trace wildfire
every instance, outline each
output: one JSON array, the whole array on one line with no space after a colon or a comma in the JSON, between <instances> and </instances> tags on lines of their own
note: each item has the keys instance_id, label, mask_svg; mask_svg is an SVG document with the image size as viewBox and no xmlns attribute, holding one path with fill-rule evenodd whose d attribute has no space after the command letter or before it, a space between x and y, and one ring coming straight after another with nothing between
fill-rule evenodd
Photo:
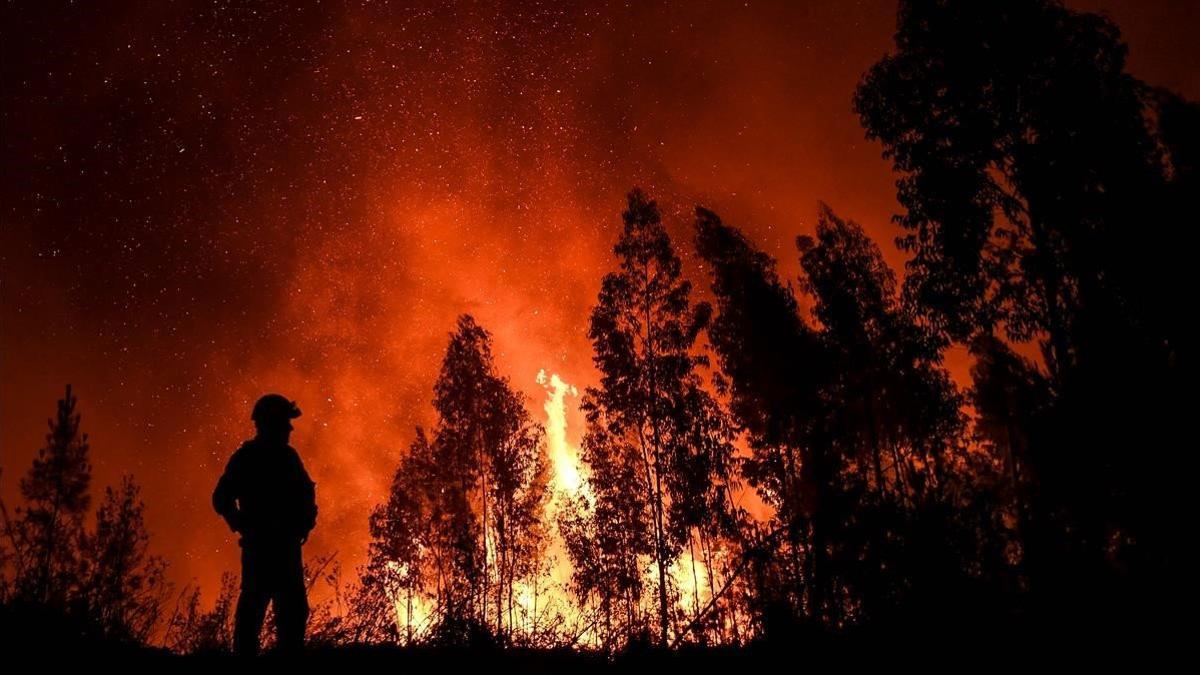
<instances>
[{"instance_id":1,"label":"wildfire","mask_svg":"<svg viewBox=\"0 0 1200 675\"><path fill-rule=\"evenodd\" d=\"M548 374L544 369L539 371L536 380L548 393L544 404L547 451L553 468L552 481L555 497L549 503L545 518L553 527L564 500L580 496L591 497L586 477L581 466L579 449L567 441L567 397L578 397L578 390L554 373ZM677 594L674 605L685 615L694 615L713 599L715 579L709 578L709 568L690 550L686 550L667 570ZM548 612L558 611L564 618L578 620L578 607L567 591L572 570L560 537L556 536L552 545L551 587L547 590L544 602ZM597 637L593 630L585 630L579 637L578 644L595 646ZM521 605L528 610L533 606L528 587L524 587ZM648 566L642 571L649 586L656 583L652 568Z\"/></svg>"},{"instance_id":2,"label":"wildfire","mask_svg":"<svg viewBox=\"0 0 1200 675\"><path fill-rule=\"evenodd\" d=\"M580 463L579 450L567 441L567 397L578 397L578 390L554 373L548 375L543 368L538 372L536 380L548 393L543 408L546 414L545 428L548 454L553 468L551 480L552 497L549 501L544 519L554 533L550 548L550 586L546 591L546 612L559 614L562 618L571 613L574 606L568 590L572 572L571 564L557 529L558 517L565 501L584 493L587 487Z\"/></svg>"},{"instance_id":3,"label":"wildfire","mask_svg":"<svg viewBox=\"0 0 1200 675\"><path fill-rule=\"evenodd\" d=\"M389 594L394 614L394 620L400 636L407 643L412 642L415 636L419 635L427 629L435 610L435 604L432 599L419 594L391 589ZM390 561L387 568L398 577L406 576L407 571L404 565Z\"/></svg>"},{"instance_id":4,"label":"wildfire","mask_svg":"<svg viewBox=\"0 0 1200 675\"><path fill-rule=\"evenodd\" d=\"M591 495L587 474L581 462L579 448L568 440L568 407L579 394L578 390L557 374L541 369L535 380L547 393L543 403L546 451L551 466L550 487L553 496L547 501L542 517L550 533L544 573L516 583L514 590L514 610L508 619L515 634L533 638L553 634L558 638L573 636L574 644L585 647L600 646L600 637L594 626L590 626L570 588L573 569L558 528L559 517L572 500L581 497L590 502ZM697 616L712 600L721 580L710 577L714 562L723 557L724 551L705 548L702 541L693 541L671 565L667 571L673 591L673 603L680 616ZM397 632L403 643L424 639L437 620L437 600L426 593L409 589L393 588L388 591ZM642 571L648 588L657 583L657 576L648 562ZM399 563L389 563L396 578L406 577L406 571ZM638 611L653 613L653 608L648 604ZM489 546L486 553L494 566L493 552Z\"/></svg>"},{"instance_id":5,"label":"wildfire","mask_svg":"<svg viewBox=\"0 0 1200 675\"><path fill-rule=\"evenodd\" d=\"M546 434L549 456L554 468L553 479L556 488L565 491L572 496L578 494L583 485L583 481L580 469L578 451L568 443L566 436L566 396L578 397L578 390L561 379L558 374L547 375L543 368L538 373L536 380L549 394L544 406L546 417Z\"/></svg>"},{"instance_id":6,"label":"wildfire","mask_svg":"<svg viewBox=\"0 0 1200 675\"><path fill-rule=\"evenodd\" d=\"M578 390L554 373L549 374L543 369L538 372L535 381L547 391L547 397L543 406L545 412L546 450L552 466L551 487L554 497L549 500L543 518L553 530L564 501L586 492L586 481L581 468L578 449L567 441L567 397L578 397ZM573 618L573 605L568 588L572 569L557 533L550 544L549 584L519 582L516 588L517 615L513 617L516 629L526 634L532 634L545 625L559 625ZM394 589L389 592L398 634L405 643L421 638L431 628L437 611L434 599L423 594ZM392 572L398 577L404 577L406 570L397 563L389 563ZM486 553L490 562L494 562L490 545Z\"/></svg>"}]
</instances>

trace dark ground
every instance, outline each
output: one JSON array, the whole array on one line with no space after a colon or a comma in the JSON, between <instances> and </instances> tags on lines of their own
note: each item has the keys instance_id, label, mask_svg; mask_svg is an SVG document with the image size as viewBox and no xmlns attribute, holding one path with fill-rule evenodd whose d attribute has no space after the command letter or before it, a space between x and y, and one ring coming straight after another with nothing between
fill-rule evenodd
<instances>
[{"instance_id":1,"label":"dark ground","mask_svg":"<svg viewBox=\"0 0 1200 675\"><path fill-rule=\"evenodd\" d=\"M1036 630L1027 627L967 626L929 630L898 628L837 634L798 631L786 639L740 647L687 646L669 651L640 646L612 656L574 650L479 647L402 647L371 645L311 646L302 656L285 658L268 652L256 662L243 661L225 653L180 656L160 648L117 644L83 637L55 636L28 623L16 626L5 620L0 637L6 672L32 672L34 664L48 666L61 663L135 663L202 672L253 665L270 667L295 663L301 668L333 673L383 668L390 672L444 675L462 672L500 672L581 674L594 672L639 673L717 672L733 675L751 675L755 672L840 671L887 667L940 672L986 672L1002 668L1011 672L1098 669L1173 670L1194 660L1195 632L1184 621L1171 631L1094 626L1081 629L1044 623Z\"/></svg>"}]
</instances>

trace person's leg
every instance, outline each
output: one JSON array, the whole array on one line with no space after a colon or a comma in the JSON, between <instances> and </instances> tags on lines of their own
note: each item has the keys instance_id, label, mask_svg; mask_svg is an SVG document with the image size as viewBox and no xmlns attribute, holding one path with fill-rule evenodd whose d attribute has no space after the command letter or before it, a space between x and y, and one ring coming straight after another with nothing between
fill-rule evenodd
<instances>
[{"instance_id":1,"label":"person's leg","mask_svg":"<svg viewBox=\"0 0 1200 675\"><path fill-rule=\"evenodd\" d=\"M254 656L259 652L261 631L270 595L266 581L263 577L262 553L242 548L242 575L241 588L235 615L234 644L234 653L240 656Z\"/></svg>"},{"instance_id":2,"label":"person's leg","mask_svg":"<svg viewBox=\"0 0 1200 675\"><path fill-rule=\"evenodd\" d=\"M296 543L281 551L278 584L274 598L276 633L278 648L281 653L296 653L303 648L305 630L309 612L300 543Z\"/></svg>"}]
</instances>

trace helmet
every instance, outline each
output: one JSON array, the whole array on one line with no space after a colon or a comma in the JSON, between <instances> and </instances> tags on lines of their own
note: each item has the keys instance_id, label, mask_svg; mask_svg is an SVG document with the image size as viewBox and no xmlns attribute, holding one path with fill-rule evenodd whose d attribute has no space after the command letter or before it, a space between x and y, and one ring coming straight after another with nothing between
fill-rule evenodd
<instances>
[{"instance_id":1,"label":"helmet","mask_svg":"<svg viewBox=\"0 0 1200 675\"><path fill-rule=\"evenodd\" d=\"M288 420L301 416L301 412L296 403L278 394L266 394L257 401L253 408L251 419L256 422L266 422Z\"/></svg>"}]
</instances>

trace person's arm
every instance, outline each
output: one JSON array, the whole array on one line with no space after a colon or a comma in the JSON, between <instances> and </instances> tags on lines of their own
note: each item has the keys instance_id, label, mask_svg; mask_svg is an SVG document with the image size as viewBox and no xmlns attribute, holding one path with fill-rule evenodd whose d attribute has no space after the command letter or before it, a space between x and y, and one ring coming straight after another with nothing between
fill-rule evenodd
<instances>
[{"instance_id":1,"label":"person's arm","mask_svg":"<svg viewBox=\"0 0 1200 675\"><path fill-rule=\"evenodd\" d=\"M232 531L240 533L241 525L241 516L237 501L240 493L238 475L238 453L235 453L228 463L224 472L218 482L212 496L212 503L216 512L224 518Z\"/></svg>"},{"instance_id":2,"label":"person's arm","mask_svg":"<svg viewBox=\"0 0 1200 675\"><path fill-rule=\"evenodd\" d=\"M295 456L299 471L299 500L300 510L298 518L302 543L306 541L309 534L315 526L317 515L317 507L315 499L315 483L311 479L297 453Z\"/></svg>"}]
</instances>

